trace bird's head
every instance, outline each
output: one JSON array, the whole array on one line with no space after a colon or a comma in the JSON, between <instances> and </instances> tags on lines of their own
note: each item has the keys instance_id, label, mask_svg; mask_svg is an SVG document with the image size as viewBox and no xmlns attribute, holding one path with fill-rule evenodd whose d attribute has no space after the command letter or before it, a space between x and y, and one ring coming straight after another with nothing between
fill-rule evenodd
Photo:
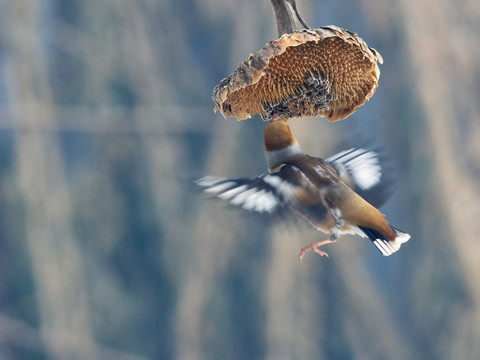
<instances>
[{"instance_id":1,"label":"bird's head","mask_svg":"<svg viewBox=\"0 0 480 360\"><path fill-rule=\"evenodd\" d=\"M303 153L297 141L286 122L282 120L278 117L272 117L272 120L267 125L264 132L264 150L267 163L270 172L273 172L281 165L291 157Z\"/></svg>"},{"instance_id":2,"label":"bird's head","mask_svg":"<svg viewBox=\"0 0 480 360\"><path fill-rule=\"evenodd\" d=\"M277 120L272 117L272 121L269 122L266 127L264 133L264 151L270 151L279 150L298 143L286 122L277 117L279 119Z\"/></svg>"}]
</instances>

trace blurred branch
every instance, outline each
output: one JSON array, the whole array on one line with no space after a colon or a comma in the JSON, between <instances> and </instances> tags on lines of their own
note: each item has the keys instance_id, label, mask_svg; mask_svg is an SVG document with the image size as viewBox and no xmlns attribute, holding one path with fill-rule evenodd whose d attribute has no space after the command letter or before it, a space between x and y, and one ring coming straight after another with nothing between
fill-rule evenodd
<instances>
[{"instance_id":1,"label":"blurred branch","mask_svg":"<svg viewBox=\"0 0 480 360\"><path fill-rule=\"evenodd\" d=\"M44 342L45 338L45 334L41 333L36 329L21 321L0 314L0 341L4 344L26 349L45 354ZM102 359L135 360L143 360L144 358L130 354L107 347L94 344L88 344L87 348L92 346L96 347L96 354ZM73 350L79 347L77 343L79 339L71 335L64 333L60 334L56 333L48 333L47 337L49 338L48 342L59 342L64 347L72 349L71 356L76 352ZM69 352L67 349L67 356Z\"/></svg>"},{"instance_id":2,"label":"blurred branch","mask_svg":"<svg viewBox=\"0 0 480 360\"><path fill-rule=\"evenodd\" d=\"M78 358L94 358L96 348L85 346L93 343L94 336L91 327L89 306L84 285L83 269L80 251L72 226L71 199L67 184L61 146L56 136L43 136L35 129L35 120L37 116L33 107L22 107L15 103L10 107L14 118L28 119L31 125L31 132L19 132L15 144L16 164L16 180L22 195L21 201L24 211L25 238L31 260L39 312L41 333L44 343L44 349L51 358L66 358L65 354L74 351ZM56 117L53 108L53 96L49 81L48 58L46 48L41 45L46 34L41 31L22 31L18 29L41 29L40 23L44 17L43 8L34 2L25 0L17 3L19 10L16 14L16 30L20 35L14 40L20 61L12 62L7 70L16 82L15 91L13 86L9 87L13 97L16 90L26 102L45 103L45 116L53 122ZM51 332L72 334L81 346L71 349L66 344L51 338Z\"/></svg>"},{"instance_id":3,"label":"blurred branch","mask_svg":"<svg viewBox=\"0 0 480 360\"><path fill-rule=\"evenodd\" d=\"M168 106L137 106L133 108L126 106L109 106L92 108L85 106L74 106L64 105L55 107L56 121L52 121L51 107L47 104L36 102L19 102L14 105L19 108L29 109L36 114L35 118L16 113L12 120L11 108L0 106L0 131L9 131L13 130L24 131L55 132L104 133L142 133L155 134L185 132L205 133L210 134L218 129L209 127L212 121L211 106L181 106L173 104ZM141 119L133 122L132 119ZM157 118L160 113L162 118Z\"/></svg>"},{"instance_id":4,"label":"blurred branch","mask_svg":"<svg viewBox=\"0 0 480 360\"><path fill-rule=\"evenodd\" d=\"M52 21L51 27L56 29L55 35L48 38L49 43L72 57L80 61L90 68L95 70L97 74L104 76L108 79L124 86L134 91L137 96L142 97L144 95L140 89L131 87L129 82L124 78L120 77L116 72L115 59L121 58L127 64L136 64L135 52L131 53L120 51L115 47L111 45L107 46L103 42L72 26L63 20L54 18ZM127 68L135 68L138 72L142 70L135 66L127 66ZM35 29L29 29L31 32ZM95 53L95 56L90 55Z\"/></svg>"},{"instance_id":5,"label":"blurred branch","mask_svg":"<svg viewBox=\"0 0 480 360\"><path fill-rule=\"evenodd\" d=\"M309 29L309 27L302 18L299 13L297 9L295 0L271 0L271 3L274 10L276 19L278 35L280 37L284 34L291 33L298 30L305 29Z\"/></svg>"}]
</instances>

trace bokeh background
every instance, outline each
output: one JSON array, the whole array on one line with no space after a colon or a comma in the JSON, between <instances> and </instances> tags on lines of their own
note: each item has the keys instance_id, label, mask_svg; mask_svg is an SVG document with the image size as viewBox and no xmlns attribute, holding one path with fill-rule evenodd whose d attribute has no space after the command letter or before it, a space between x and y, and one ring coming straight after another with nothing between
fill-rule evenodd
<instances>
[{"instance_id":1,"label":"bokeh background","mask_svg":"<svg viewBox=\"0 0 480 360\"><path fill-rule=\"evenodd\" d=\"M298 8L311 27L333 24L353 30L384 56L379 87L371 100L346 120L330 124L323 118L291 120L291 127L305 151L326 158L346 142L367 141L374 147L381 145L396 167L397 181L393 198L382 208L391 223L413 235L396 255L384 259L368 241L349 236L328 247L329 259L308 253L300 265L297 256L300 248L325 236L304 223L283 224L236 211L203 197L191 182L204 174L233 177L265 173L262 144L264 123L257 117L241 122L212 113L211 89L241 61L277 36L272 8L268 0L71 0L2 0L0 4L0 359L480 359L480 3L476 0L299 0Z\"/></svg>"}]
</instances>

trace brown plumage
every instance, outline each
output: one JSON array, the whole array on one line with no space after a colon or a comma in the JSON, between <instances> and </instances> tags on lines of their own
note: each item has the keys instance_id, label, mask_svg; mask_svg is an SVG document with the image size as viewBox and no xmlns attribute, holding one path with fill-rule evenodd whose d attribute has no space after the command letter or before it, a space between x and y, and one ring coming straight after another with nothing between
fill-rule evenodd
<instances>
[{"instance_id":1,"label":"brown plumage","mask_svg":"<svg viewBox=\"0 0 480 360\"><path fill-rule=\"evenodd\" d=\"M369 47L357 34L335 26L327 26L317 29L306 29L283 35L280 39L274 40L240 64L230 76L224 79L215 87L212 97L215 103L215 111L219 109L224 116L236 116L238 120L249 118L258 112L264 120L270 120L273 114L277 114L284 120L293 117L308 117L320 115L331 121L341 120L347 117L372 96L377 86L380 72L376 62L383 63L382 57L376 50Z\"/></svg>"},{"instance_id":2,"label":"brown plumage","mask_svg":"<svg viewBox=\"0 0 480 360\"><path fill-rule=\"evenodd\" d=\"M341 234L355 234L369 238L383 255L387 256L397 251L403 242L407 241L411 236L390 226L384 217L375 207L386 201L385 197L379 199L375 193L381 193L386 184L382 182L382 169L376 153L361 149L350 149L334 156L326 161L309 155L303 152L288 126L283 120L268 122L264 133L265 147L265 156L270 174L247 179L226 179L207 177L201 179L197 182L207 192L247 210L260 212L273 213L278 210L294 211L302 216L315 227L329 235L329 239L314 243L304 248L299 255L300 261L306 250L313 250L321 255L328 255L317 247L335 241ZM366 200L356 192L361 191ZM366 199L371 199L374 204L370 204Z\"/></svg>"}]
</instances>

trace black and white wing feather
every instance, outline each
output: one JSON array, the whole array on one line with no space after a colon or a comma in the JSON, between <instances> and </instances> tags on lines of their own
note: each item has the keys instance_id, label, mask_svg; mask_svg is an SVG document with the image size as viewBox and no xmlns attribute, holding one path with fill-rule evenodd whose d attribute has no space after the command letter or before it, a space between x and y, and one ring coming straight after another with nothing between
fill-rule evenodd
<instances>
[{"instance_id":1,"label":"black and white wing feather","mask_svg":"<svg viewBox=\"0 0 480 360\"><path fill-rule=\"evenodd\" d=\"M279 172L272 174L264 174L256 177L231 179L208 176L203 177L196 181L196 184L202 188L204 192L210 194L235 206L243 208L244 210L273 215L285 215L291 212L290 206L298 190L299 182L303 181L303 176L295 166L284 165Z\"/></svg>"},{"instance_id":2,"label":"black and white wing feather","mask_svg":"<svg viewBox=\"0 0 480 360\"><path fill-rule=\"evenodd\" d=\"M369 150L362 148L352 148L341 152L325 160L332 165L338 173L340 178L348 185L359 195L372 205L378 207L385 203L391 195L391 191L394 183L394 176L386 158L375 151Z\"/></svg>"},{"instance_id":3,"label":"black and white wing feather","mask_svg":"<svg viewBox=\"0 0 480 360\"><path fill-rule=\"evenodd\" d=\"M196 181L197 185L203 188L204 192L210 194L235 206L241 207L245 210L261 213L273 214L278 212L286 207L286 201L281 191L279 192L276 186L279 182L279 178L273 175L262 175L257 177L249 178L228 179L209 176L204 177Z\"/></svg>"}]
</instances>

